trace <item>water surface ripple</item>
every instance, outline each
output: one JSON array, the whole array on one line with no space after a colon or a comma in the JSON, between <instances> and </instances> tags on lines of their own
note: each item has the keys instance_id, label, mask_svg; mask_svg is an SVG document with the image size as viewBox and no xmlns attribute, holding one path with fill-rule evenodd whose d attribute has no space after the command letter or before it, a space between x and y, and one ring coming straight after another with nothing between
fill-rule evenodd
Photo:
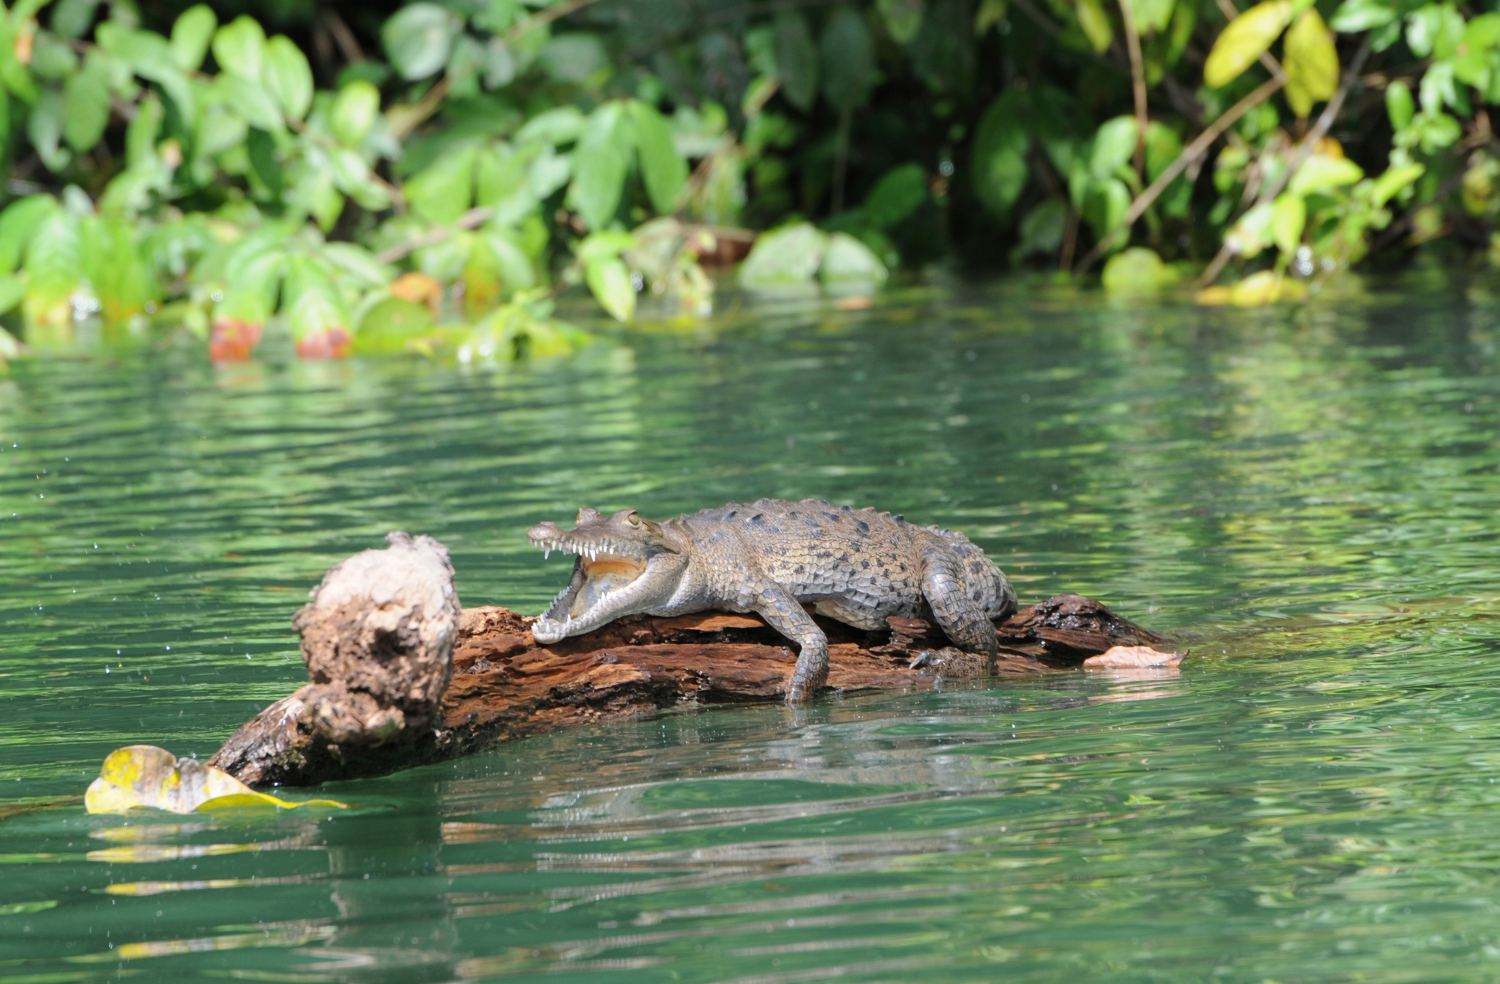
<instances>
[{"instance_id":1,"label":"water surface ripple","mask_svg":"<svg viewBox=\"0 0 1500 984\"><path fill-rule=\"evenodd\" d=\"M399 363L211 369L182 347L18 363L0 382L0 984L121 979L382 982L525 980L786 984L808 981L1493 981L1500 977L1500 355L1500 300L1480 286L1272 313L1146 308L1004 286L898 294L871 313L746 308L708 332L608 338L574 361L488 373ZM89 818L76 800L111 748L140 741L207 756L234 726L303 680L288 619L327 566L400 527L450 545L463 601L538 610L564 580L566 562L526 548L524 529L588 505L660 516L763 495L870 504L963 529L999 560L1027 600L1076 589L1194 647L1180 674L1057 674L1040 680L827 699L800 715L776 707L684 708L665 717L544 736L461 761L320 790L355 807L338 815Z\"/></svg>"}]
</instances>

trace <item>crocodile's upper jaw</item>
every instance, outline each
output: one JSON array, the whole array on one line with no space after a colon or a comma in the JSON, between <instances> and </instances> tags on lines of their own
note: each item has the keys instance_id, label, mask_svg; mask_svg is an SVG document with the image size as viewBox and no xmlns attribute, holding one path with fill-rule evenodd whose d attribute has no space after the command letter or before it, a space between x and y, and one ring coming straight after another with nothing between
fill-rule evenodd
<instances>
[{"instance_id":1,"label":"crocodile's upper jaw","mask_svg":"<svg viewBox=\"0 0 1500 984\"><path fill-rule=\"evenodd\" d=\"M554 549L577 556L570 583L532 627L533 637L542 645L583 634L621 617L661 606L675 591L684 559L662 545L658 529L625 510L608 521L592 510L582 510L577 527L569 532L548 521L532 528L527 535L531 543L548 554Z\"/></svg>"}]
</instances>

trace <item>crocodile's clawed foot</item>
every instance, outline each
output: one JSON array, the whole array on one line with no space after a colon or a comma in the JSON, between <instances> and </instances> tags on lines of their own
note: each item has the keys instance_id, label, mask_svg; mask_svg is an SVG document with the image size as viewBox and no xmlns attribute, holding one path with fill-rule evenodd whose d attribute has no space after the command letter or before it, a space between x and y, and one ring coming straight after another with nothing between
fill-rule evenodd
<instances>
[{"instance_id":1,"label":"crocodile's clawed foot","mask_svg":"<svg viewBox=\"0 0 1500 984\"><path fill-rule=\"evenodd\" d=\"M923 650L909 663L909 669L923 671L924 675L933 674L954 677L971 677L985 675L988 663L983 655L966 652L955 647L946 647L939 650Z\"/></svg>"}]
</instances>

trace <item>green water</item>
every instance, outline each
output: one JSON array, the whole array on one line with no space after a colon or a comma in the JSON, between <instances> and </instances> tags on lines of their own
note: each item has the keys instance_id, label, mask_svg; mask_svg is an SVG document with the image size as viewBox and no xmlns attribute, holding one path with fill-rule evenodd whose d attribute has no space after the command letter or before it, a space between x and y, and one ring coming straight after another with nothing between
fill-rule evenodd
<instances>
[{"instance_id":1,"label":"green water","mask_svg":"<svg viewBox=\"0 0 1500 984\"><path fill-rule=\"evenodd\" d=\"M701 333L618 335L569 362L492 373L400 364L210 368L184 347L40 359L13 365L0 396L0 984L117 979L396 982L486 980L749 982L854 981L1500 981L1500 354L1500 295L1471 285L1363 298L1292 314L1143 308L1019 287L899 294L872 312L747 307ZM450 545L463 601L538 610L563 582L567 562L525 548L524 529L588 505L661 516L763 494L875 505L965 530L1007 569L1025 601L1077 589L1194 647L1180 674L1058 674L1034 681L824 699L799 719L777 707L705 708L529 740L454 763L319 790L355 806L339 814L89 818L76 800L111 748L143 741L206 757L236 725L304 679L288 620L326 566L402 527Z\"/></svg>"}]
</instances>

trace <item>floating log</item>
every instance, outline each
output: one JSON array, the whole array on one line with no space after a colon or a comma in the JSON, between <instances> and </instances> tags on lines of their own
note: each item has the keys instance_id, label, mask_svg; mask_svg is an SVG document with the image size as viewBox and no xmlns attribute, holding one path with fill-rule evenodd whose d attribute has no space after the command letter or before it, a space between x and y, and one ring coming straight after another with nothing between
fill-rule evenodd
<instances>
[{"instance_id":1,"label":"floating log","mask_svg":"<svg viewBox=\"0 0 1500 984\"><path fill-rule=\"evenodd\" d=\"M791 645L757 616L711 612L667 619L640 615L619 619L590 634L539 647L529 631L534 619L498 606L458 609L445 549L431 539L391 533L389 550L365 552L334 568L294 620L313 682L267 708L232 735L208 763L251 785L308 785L335 779L370 776L479 751L500 743L571 727L651 714L683 702L779 701L797 656ZM1069 668L1117 647L1167 647L1167 640L1116 615L1097 601L1067 593L1024 608L997 626L1001 646L993 671L1003 677L1029 676ZM930 688L946 676L970 676L983 671L981 658L952 649L939 628L921 619L889 618L890 633L866 632L814 615L830 642L829 691Z\"/></svg>"}]
</instances>

